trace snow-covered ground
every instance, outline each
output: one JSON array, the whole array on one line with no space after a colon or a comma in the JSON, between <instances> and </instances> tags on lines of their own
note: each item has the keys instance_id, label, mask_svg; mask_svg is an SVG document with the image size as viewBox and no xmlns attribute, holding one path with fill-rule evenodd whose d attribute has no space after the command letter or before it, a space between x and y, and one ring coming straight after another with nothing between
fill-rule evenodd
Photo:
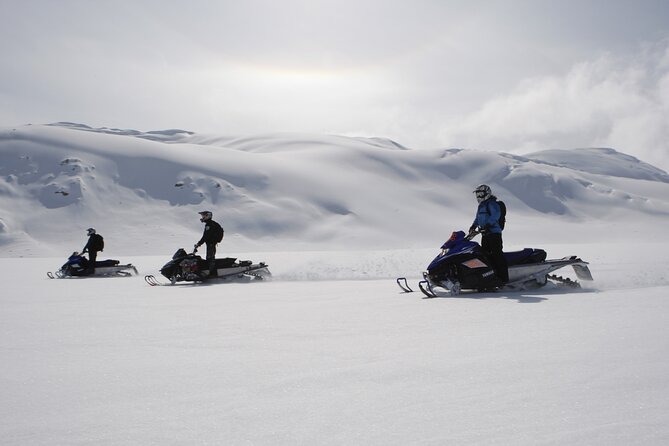
<instances>
[{"instance_id":1,"label":"snow-covered ground","mask_svg":"<svg viewBox=\"0 0 669 446\"><path fill-rule=\"evenodd\" d=\"M590 261L595 282L582 290L566 290L551 286L535 291L461 295L455 298L423 299L419 293L403 294L396 286L391 274L420 260L421 251L385 251L348 254L306 253L315 281L301 276L301 253L254 253L254 260L268 260L275 277L271 282L237 284L149 287L140 276L129 278L50 280L42 272L57 267L63 259L0 259L3 292L0 301L0 394L0 428L4 445L94 444L359 445L454 444L481 445L663 445L669 441L669 279L666 250L613 244L584 245L572 252ZM153 273L166 260L160 257L135 257L130 259L142 273ZM372 277L363 280L369 268Z\"/></svg>"},{"instance_id":2,"label":"snow-covered ground","mask_svg":"<svg viewBox=\"0 0 669 446\"><path fill-rule=\"evenodd\" d=\"M206 444L245 445L666 445L669 441L669 237L665 228L669 210L668 175L626 155L605 149L541 152L520 157L490 152L409 150L385 140L285 135L247 138L210 137L175 131L145 133L62 125L2 130L0 137L0 437L6 445L123 445ZM413 284L452 229L467 229L476 206L471 190L479 182L489 182L510 208L504 242L508 250L540 246L552 259L575 254L589 262L595 281L576 291L551 285L531 292L500 292L423 300L420 293L401 293L393 279L404 274ZM195 213L206 206L219 216L228 231L220 250L226 255L268 263L274 280L266 282L149 287L140 276L157 272L179 246L189 248L202 230ZM141 275L129 278L47 280L45 272L57 270L71 251L82 247L87 226L99 227L107 246L101 256L135 264ZM574 278L570 269L558 273Z\"/></svg>"}]
</instances>

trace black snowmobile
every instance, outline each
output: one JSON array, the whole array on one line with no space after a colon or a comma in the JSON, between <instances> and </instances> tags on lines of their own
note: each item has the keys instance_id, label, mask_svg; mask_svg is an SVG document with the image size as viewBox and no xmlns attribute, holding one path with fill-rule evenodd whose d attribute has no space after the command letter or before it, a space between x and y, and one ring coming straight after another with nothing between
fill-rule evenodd
<instances>
[{"instance_id":1,"label":"black snowmobile","mask_svg":"<svg viewBox=\"0 0 669 446\"><path fill-rule=\"evenodd\" d=\"M195 253L188 253L181 247L173 256L171 260L160 269L160 273L169 280L171 284L184 281L191 282L197 282L227 280L262 280L271 277L268 267L264 262L256 263L247 260L239 261L235 258L225 258L215 259L216 274L212 276L209 270L209 262ZM147 275L144 280L151 286L164 285L154 275Z\"/></svg>"},{"instance_id":2,"label":"black snowmobile","mask_svg":"<svg viewBox=\"0 0 669 446\"><path fill-rule=\"evenodd\" d=\"M89 260L77 252L73 252L64 265L55 273L47 272L47 276L52 279L58 278L79 277L127 277L138 273L136 268L131 264L120 264L119 260L108 259L95 262L95 268L93 273L89 269Z\"/></svg>"},{"instance_id":3,"label":"black snowmobile","mask_svg":"<svg viewBox=\"0 0 669 446\"><path fill-rule=\"evenodd\" d=\"M592 281L593 279L586 262L575 256L567 257L560 259L546 260L547 254L543 249L527 248L520 251L503 253L508 263L509 283L503 284L496 276L479 244L472 240L478 233L474 232L466 236L463 231L453 232L449 240L442 245L442 250L431 262L418 285L419 289L428 297L436 297L441 293L445 292L451 295L457 295L463 290L488 291L498 289L521 290L541 287L547 284L549 280L556 283L573 287L581 287L577 281L550 274L554 271L571 265L578 279ZM404 276L395 280L404 292L413 292Z\"/></svg>"}]
</instances>

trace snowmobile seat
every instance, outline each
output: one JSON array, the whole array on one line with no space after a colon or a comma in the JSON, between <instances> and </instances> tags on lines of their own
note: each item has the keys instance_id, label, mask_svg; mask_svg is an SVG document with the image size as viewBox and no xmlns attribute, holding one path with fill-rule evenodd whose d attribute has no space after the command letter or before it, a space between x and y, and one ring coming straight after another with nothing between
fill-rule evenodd
<instances>
[{"instance_id":1,"label":"snowmobile seat","mask_svg":"<svg viewBox=\"0 0 669 446\"><path fill-rule=\"evenodd\" d=\"M107 259L107 260L100 261L96 261L95 264L96 268L99 267L109 267L118 265L121 262L118 260Z\"/></svg>"},{"instance_id":2,"label":"snowmobile seat","mask_svg":"<svg viewBox=\"0 0 669 446\"><path fill-rule=\"evenodd\" d=\"M226 268L233 267L235 260L236 262L236 258L228 258L230 257L226 258L215 259L215 265L216 269Z\"/></svg>"},{"instance_id":3,"label":"snowmobile seat","mask_svg":"<svg viewBox=\"0 0 669 446\"><path fill-rule=\"evenodd\" d=\"M505 252L504 255L508 266L542 262L545 260L547 255L545 251L541 249L527 248L519 251L509 252Z\"/></svg>"}]
</instances>

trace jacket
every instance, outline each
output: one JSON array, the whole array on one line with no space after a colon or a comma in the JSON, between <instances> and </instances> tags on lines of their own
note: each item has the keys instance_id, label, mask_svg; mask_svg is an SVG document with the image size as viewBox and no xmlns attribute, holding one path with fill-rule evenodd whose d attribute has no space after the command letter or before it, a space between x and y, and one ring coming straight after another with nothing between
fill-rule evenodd
<instances>
[{"instance_id":1,"label":"jacket","mask_svg":"<svg viewBox=\"0 0 669 446\"><path fill-rule=\"evenodd\" d=\"M90 235L88 240L85 246L82 251L82 253L94 251L96 252L103 251L104 247L104 243L103 238L100 234L95 233Z\"/></svg>"},{"instance_id":2,"label":"jacket","mask_svg":"<svg viewBox=\"0 0 669 446\"><path fill-rule=\"evenodd\" d=\"M214 244L218 243L222 240L224 232L222 227L216 222L212 220L208 220L205 224L204 231L202 237L197 244L199 245L206 244Z\"/></svg>"},{"instance_id":3,"label":"jacket","mask_svg":"<svg viewBox=\"0 0 669 446\"><path fill-rule=\"evenodd\" d=\"M492 196L478 205L477 213L472 226L477 226L489 233L502 233L502 230L499 224L499 219L501 215L500 207L497 201L496 197Z\"/></svg>"}]
</instances>

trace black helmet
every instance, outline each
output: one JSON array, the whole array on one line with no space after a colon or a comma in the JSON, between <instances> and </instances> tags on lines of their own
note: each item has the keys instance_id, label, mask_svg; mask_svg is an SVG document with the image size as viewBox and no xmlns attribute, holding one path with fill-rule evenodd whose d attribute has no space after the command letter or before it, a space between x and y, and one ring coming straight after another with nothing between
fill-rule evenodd
<instances>
[{"instance_id":1,"label":"black helmet","mask_svg":"<svg viewBox=\"0 0 669 446\"><path fill-rule=\"evenodd\" d=\"M205 222L211 220L213 216L213 215L211 211L202 211L198 213L201 215L200 221L203 222Z\"/></svg>"},{"instance_id":2,"label":"black helmet","mask_svg":"<svg viewBox=\"0 0 669 446\"><path fill-rule=\"evenodd\" d=\"M87 234L88 236L92 235L96 233L96 230L93 228L88 228L87 230Z\"/></svg>"},{"instance_id":3,"label":"black helmet","mask_svg":"<svg viewBox=\"0 0 669 446\"><path fill-rule=\"evenodd\" d=\"M475 192L478 203L480 203L486 200L491 197L492 193L491 189L488 185L482 184L478 186L477 187L473 192L474 194Z\"/></svg>"}]
</instances>

